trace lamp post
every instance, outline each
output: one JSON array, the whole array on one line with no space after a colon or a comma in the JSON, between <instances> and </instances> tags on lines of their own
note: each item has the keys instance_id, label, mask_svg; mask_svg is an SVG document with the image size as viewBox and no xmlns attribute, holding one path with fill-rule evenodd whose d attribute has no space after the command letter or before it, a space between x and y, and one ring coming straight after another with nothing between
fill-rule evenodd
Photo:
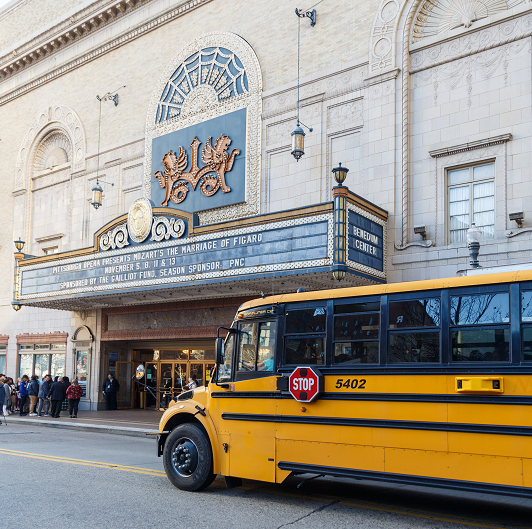
<instances>
[{"instance_id":1,"label":"lamp post","mask_svg":"<svg viewBox=\"0 0 532 529\"><path fill-rule=\"evenodd\" d=\"M19 239L14 242L17 251L14 254L15 261L14 274L14 287L13 296L12 307L15 311L19 311L21 307L20 301L17 301L19 292L19 260L25 258L25 255L22 251L24 247L25 243L19 236Z\"/></svg>"},{"instance_id":2,"label":"lamp post","mask_svg":"<svg viewBox=\"0 0 532 529\"><path fill-rule=\"evenodd\" d=\"M477 269L480 265L478 259L479 252L480 246L480 241L482 234L481 230L476 227L475 223L472 223L471 227L467 231L467 241L470 254L470 266Z\"/></svg>"},{"instance_id":3,"label":"lamp post","mask_svg":"<svg viewBox=\"0 0 532 529\"><path fill-rule=\"evenodd\" d=\"M313 27L316 23L316 10L305 12L296 8L295 11L298 18L298 56L297 79L297 121L296 126L291 133L292 141L292 148L291 153L297 161L304 155L304 142L305 134L302 126L306 128L311 132L314 130L310 127L308 127L300 121L300 21L299 19L307 17L311 20L311 26Z\"/></svg>"},{"instance_id":4,"label":"lamp post","mask_svg":"<svg viewBox=\"0 0 532 529\"><path fill-rule=\"evenodd\" d=\"M345 275L347 246L346 225L347 220L346 217L347 213L346 208L346 194L348 189L342 185L346 178L349 168L343 167L340 162L338 167L332 170L334 178L338 185L333 190L334 218L334 236L333 259L333 278L338 281L341 281Z\"/></svg>"}]
</instances>

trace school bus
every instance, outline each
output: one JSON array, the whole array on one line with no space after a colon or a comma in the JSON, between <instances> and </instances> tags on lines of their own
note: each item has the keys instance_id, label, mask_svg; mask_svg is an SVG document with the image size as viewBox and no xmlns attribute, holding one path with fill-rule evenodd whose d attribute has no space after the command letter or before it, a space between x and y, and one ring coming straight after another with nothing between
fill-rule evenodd
<instances>
[{"instance_id":1,"label":"school bus","mask_svg":"<svg viewBox=\"0 0 532 529\"><path fill-rule=\"evenodd\" d=\"M290 294L249 301L241 306L224 340L217 339L217 368L209 385L182 393L160 419L157 453L163 457L165 471L174 485L183 490L202 490L220 473L231 486L243 478L280 483L291 474L316 474L532 497L532 272L524 271Z\"/></svg>"}]
</instances>

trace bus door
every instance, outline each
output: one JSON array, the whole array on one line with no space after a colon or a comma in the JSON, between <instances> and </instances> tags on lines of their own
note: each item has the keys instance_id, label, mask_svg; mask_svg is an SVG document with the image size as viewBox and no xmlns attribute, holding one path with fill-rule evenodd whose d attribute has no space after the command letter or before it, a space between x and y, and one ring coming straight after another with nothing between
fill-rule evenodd
<instances>
[{"instance_id":1,"label":"bus door","mask_svg":"<svg viewBox=\"0 0 532 529\"><path fill-rule=\"evenodd\" d=\"M274 370L274 359L277 336L277 321L244 321L238 323L238 334L229 334L225 346L226 362L219 367L218 384L227 381L226 388L222 389L218 386L213 387L210 408L218 423L222 441L228 445L228 456L222 464L222 474L266 481L275 481L275 422L273 422L275 411L276 376Z\"/></svg>"}]
</instances>

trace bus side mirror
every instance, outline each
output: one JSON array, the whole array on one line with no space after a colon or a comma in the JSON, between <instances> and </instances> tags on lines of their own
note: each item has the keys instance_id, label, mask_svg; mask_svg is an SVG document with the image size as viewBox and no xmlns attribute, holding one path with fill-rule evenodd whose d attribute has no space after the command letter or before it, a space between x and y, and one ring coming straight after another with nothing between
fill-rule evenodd
<instances>
[{"instance_id":1,"label":"bus side mirror","mask_svg":"<svg viewBox=\"0 0 532 529\"><path fill-rule=\"evenodd\" d=\"M223 355L223 350L224 342L222 338L216 338L215 347L215 358L216 364L220 365L224 362Z\"/></svg>"}]
</instances>

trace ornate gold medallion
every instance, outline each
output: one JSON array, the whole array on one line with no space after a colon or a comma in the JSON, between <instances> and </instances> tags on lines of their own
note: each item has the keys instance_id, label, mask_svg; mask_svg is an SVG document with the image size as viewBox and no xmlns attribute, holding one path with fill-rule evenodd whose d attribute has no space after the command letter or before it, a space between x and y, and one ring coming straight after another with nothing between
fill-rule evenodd
<instances>
[{"instance_id":1,"label":"ornate gold medallion","mask_svg":"<svg viewBox=\"0 0 532 529\"><path fill-rule=\"evenodd\" d=\"M198 148L201 143L196 136L190 145L192 156L190 171L185 171L188 164L188 158L187 153L183 147L179 145L179 155L171 150L163 156L162 163L165 167L164 174L158 171L153 176L158 179L161 188L166 188L165 198L160 205L167 206L169 199L178 205L187 197L189 183L194 191L200 181L200 189L205 196L213 196L221 186L223 193L229 193L232 189L225 184L225 173L231 171L236 156L240 154L240 149L233 149L230 155L226 152L232 140L226 135L222 134L216 141L213 148L212 143L212 137L209 137L201 154L201 159L205 166L201 168L198 167Z\"/></svg>"},{"instance_id":2,"label":"ornate gold medallion","mask_svg":"<svg viewBox=\"0 0 532 529\"><path fill-rule=\"evenodd\" d=\"M129 210L127 224L130 238L137 243L141 243L148 237L151 232L153 217L151 204L149 200L145 198L139 198L132 203Z\"/></svg>"}]
</instances>

